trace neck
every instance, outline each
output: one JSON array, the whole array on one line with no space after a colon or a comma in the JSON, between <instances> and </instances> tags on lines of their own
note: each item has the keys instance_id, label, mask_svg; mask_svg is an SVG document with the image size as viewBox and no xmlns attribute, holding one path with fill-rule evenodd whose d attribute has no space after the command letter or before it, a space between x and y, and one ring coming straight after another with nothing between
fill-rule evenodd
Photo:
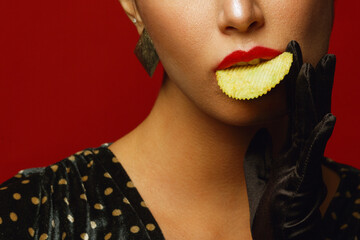
<instances>
[{"instance_id":1,"label":"neck","mask_svg":"<svg viewBox=\"0 0 360 240\"><path fill-rule=\"evenodd\" d=\"M199 199L207 199L207 202L212 201L221 203L225 195L238 200L238 196L244 196L246 192L243 169L243 158L252 137L260 127L265 125L249 126L234 126L218 121L200 110L176 87L169 87L165 84L160 91L159 96L150 114L145 121L132 132L120 140L120 144L113 144L112 149L125 164L126 169L133 180L147 179L152 182L154 181L161 182L161 190L170 192L178 197L175 199L187 199L190 195L193 200L198 199L199 204L204 203ZM283 122L271 123L266 126L271 131L278 131L284 127ZM218 192L213 189L221 189L221 197Z\"/></svg>"}]
</instances>

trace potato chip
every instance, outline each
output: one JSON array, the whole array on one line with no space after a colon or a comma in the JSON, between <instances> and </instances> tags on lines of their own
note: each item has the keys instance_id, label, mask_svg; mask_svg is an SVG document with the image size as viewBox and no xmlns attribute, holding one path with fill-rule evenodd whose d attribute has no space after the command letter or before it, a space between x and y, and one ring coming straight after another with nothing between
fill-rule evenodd
<instances>
[{"instance_id":1,"label":"potato chip","mask_svg":"<svg viewBox=\"0 0 360 240\"><path fill-rule=\"evenodd\" d=\"M238 66L216 71L216 75L218 84L223 92L229 97L240 100L247 100L257 98L267 93L284 79L284 77L289 73L293 60L293 53L285 52L268 61L262 62L256 65Z\"/></svg>"}]
</instances>

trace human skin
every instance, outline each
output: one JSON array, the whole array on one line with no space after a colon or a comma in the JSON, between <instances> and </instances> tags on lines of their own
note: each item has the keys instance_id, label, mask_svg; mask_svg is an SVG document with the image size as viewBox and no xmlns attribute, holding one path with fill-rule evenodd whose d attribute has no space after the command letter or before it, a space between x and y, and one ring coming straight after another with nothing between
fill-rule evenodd
<instances>
[{"instance_id":1,"label":"human skin","mask_svg":"<svg viewBox=\"0 0 360 240\"><path fill-rule=\"evenodd\" d=\"M140 0L119 0L129 17L137 19L136 27L140 35L145 26L152 39L165 71L164 83L152 111L145 121L129 134L115 142L110 148L119 159L162 229L166 239L251 239L249 221L246 187L243 171L242 160L252 136L261 127L267 127L272 134L275 150L278 151L282 146L287 129L285 87L281 84L266 95L256 100L244 101L229 99L218 87L215 76L215 69L225 56L236 50L248 50L255 46L262 46L284 51L289 40L296 40L302 48L304 61L315 65L327 51L333 20L333 1L327 0L164 0L157 1Z\"/></svg>"},{"instance_id":2,"label":"human skin","mask_svg":"<svg viewBox=\"0 0 360 240\"><path fill-rule=\"evenodd\" d=\"M235 50L248 50L255 46L263 46L284 51L289 40L296 40L300 45L303 51L304 61L315 65L321 57L327 52L333 17L333 5L331 0L323 0L319 1L309 0L304 1L298 0L285 1L281 0L233 0L211 1L202 0L168 1L148 1L140 0L136 1L140 17L137 27L140 34L144 25L151 36L160 59L172 83L178 88L200 109L213 117L230 124L245 126L273 118L283 114L285 110L285 103L281 91L272 94L256 101L238 101L230 99L223 94L219 88L213 71L224 57Z\"/></svg>"}]
</instances>

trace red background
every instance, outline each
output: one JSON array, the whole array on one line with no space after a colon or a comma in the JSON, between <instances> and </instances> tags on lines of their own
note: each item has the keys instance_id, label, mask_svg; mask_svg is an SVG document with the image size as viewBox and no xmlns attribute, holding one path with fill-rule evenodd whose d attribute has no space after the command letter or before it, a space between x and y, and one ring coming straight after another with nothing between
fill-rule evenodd
<instances>
[{"instance_id":1,"label":"red background","mask_svg":"<svg viewBox=\"0 0 360 240\"><path fill-rule=\"evenodd\" d=\"M0 183L22 169L48 165L84 148L98 146L103 143L114 141L132 129L146 117L155 99L162 78L162 69L158 68L153 79L149 79L132 52L139 37L132 24L127 18L117 0L39 0L35 1L3 0L0 4L0 147L1 152ZM338 59L333 97L333 111L338 120L333 136L327 148L327 155L340 162L346 163L360 168L358 158L360 129L358 125L360 118L358 97L360 85L359 57L360 49L358 42L360 30L359 23L360 1L356 0L338 1L330 52L336 54Z\"/></svg>"}]
</instances>

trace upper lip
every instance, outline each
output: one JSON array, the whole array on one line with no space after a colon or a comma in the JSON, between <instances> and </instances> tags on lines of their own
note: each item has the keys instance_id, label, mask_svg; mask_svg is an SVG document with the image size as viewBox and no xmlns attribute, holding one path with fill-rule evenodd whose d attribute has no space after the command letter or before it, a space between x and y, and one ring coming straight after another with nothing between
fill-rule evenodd
<instances>
[{"instance_id":1,"label":"upper lip","mask_svg":"<svg viewBox=\"0 0 360 240\"><path fill-rule=\"evenodd\" d=\"M216 70L226 69L226 68L230 67L235 64L241 62L248 62L254 59L262 59L269 60L283 53L277 50L264 47L260 46L256 46L248 51L237 50L226 56L218 66Z\"/></svg>"}]
</instances>

